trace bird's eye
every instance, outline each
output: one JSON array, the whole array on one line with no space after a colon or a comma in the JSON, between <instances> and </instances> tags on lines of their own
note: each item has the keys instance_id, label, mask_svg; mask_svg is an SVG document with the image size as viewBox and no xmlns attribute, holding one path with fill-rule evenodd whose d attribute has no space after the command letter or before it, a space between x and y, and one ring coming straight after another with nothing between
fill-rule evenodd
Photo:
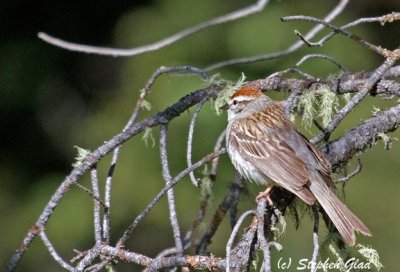
<instances>
[{"instance_id":1,"label":"bird's eye","mask_svg":"<svg viewBox=\"0 0 400 272\"><path fill-rule=\"evenodd\" d=\"M233 100L232 104L233 102L233 105L237 105L238 103L238 101L237 100Z\"/></svg>"}]
</instances>

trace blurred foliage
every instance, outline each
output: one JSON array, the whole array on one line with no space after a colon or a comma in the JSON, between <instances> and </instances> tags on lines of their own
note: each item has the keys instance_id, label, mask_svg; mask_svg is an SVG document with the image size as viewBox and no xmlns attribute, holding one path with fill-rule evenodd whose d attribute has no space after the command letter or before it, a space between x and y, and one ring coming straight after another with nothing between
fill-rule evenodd
<instances>
[{"instance_id":1,"label":"blurred foliage","mask_svg":"<svg viewBox=\"0 0 400 272\"><path fill-rule=\"evenodd\" d=\"M1 25L0 62L0 116L2 124L0 162L0 177L2 184L0 195L0 211L2 222L0 244L0 263L3 267L26 231L34 222L55 189L69 171L76 155L73 145L92 150L120 131L129 117L139 92L153 72L160 66L187 65L203 67L220 60L263 54L284 49L297 40L292 30L306 31L314 24L297 22L281 23L280 16L302 14L323 17L338 1L305 0L301 1L272 1L265 11L251 17L203 31L161 50L130 58L115 58L71 53L42 43L36 37L37 31L46 31L57 36L78 42L127 48L153 42L205 20L248 5L250 1L214 1L160 0L156 1L86 1L82 2L74 1L58 5L58 1L40 1L41 10L12 1L4 1L0 17L7 23ZM381 141L360 156L364 167L363 171L346 185L346 203L373 230L373 238L357 237L362 243L372 245L379 252L386 271L396 271L400 239L400 223L396 207L400 207L399 159L399 143L394 141L392 149L386 152ZM123 230L163 186L158 145L158 127L151 130L156 144L146 146L140 135L124 144L114 178L111 215L113 241L117 240ZM294 66L301 56L311 53L322 53L330 55L352 71L372 70L383 60L349 39L337 36L320 48L304 48L289 57L254 64L238 65L218 70L222 78L237 81L243 71L249 81L263 77L273 72ZM60 254L68 261L76 254L70 249L85 250L93 243L91 199L87 194L75 187L62 201L49 222L47 232ZM173 243L166 202L164 198L140 225L129 241L127 248L152 256ZM168 75L160 77L155 83L147 100L152 106L149 111L143 110L140 118L155 114L189 92L204 86L204 82L195 76ZM207 103L201 112L195 130L193 160L199 159L212 148L220 132L226 126L226 115L215 115L212 103ZM276 265L279 259L291 257L295 260L312 256L311 217L303 216L298 231L288 219L287 233L281 238L285 249L280 253L273 252L272 263ZM168 135L168 153L172 175L176 174L186 166L186 138L192 109L170 123ZM178 213L183 232L190 226L198 206L200 191L186 178L175 187ZM359 17L376 16L399 9L398 1L358 1L353 2L334 23L343 24ZM59 271L57 264L52 260L43 244L37 238L16 271ZM366 24L353 29L357 34L379 45L387 46L391 49L398 45L399 29L397 24L390 24L384 27ZM369 97L342 123L333 136L337 137L372 114L373 106L384 109L398 102ZM229 160L223 157L206 223L223 197L234 172ZM325 77L337 72L335 66L323 60L309 60L300 68L316 76ZM224 248L230 232L229 220L225 220L209 247L215 255L224 255ZM254 197L261 188L251 184L248 197L243 195L238 214L254 206ZM99 165L99 176L104 182L111 157L107 156ZM116 271L132 271L131 265L122 265ZM81 181L83 185L91 187L87 174ZM272 93L272 97L282 99L287 95ZM195 174L201 178L203 169L198 169ZM389 135L400 138L400 132ZM204 223L198 233L206 228Z\"/></svg>"}]
</instances>

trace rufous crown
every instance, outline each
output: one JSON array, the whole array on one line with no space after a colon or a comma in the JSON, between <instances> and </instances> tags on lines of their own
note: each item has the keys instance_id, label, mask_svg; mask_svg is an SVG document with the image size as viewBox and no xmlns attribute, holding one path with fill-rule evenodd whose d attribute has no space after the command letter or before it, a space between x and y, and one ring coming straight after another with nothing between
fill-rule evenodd
<instances>
[{"instance_id":1,"label":"rufous crown","mask_svg":"<svg viewBox=\"0 0 400 272\"><path fill-rule=\"evenodd\" d=\"M262 95L263 94L262 91L254 87L251 87L248 86L244 87L235 92L231 97L231 98L240 97L238 96L253 97L258 97Z\"/></svg>"}]
</instances>

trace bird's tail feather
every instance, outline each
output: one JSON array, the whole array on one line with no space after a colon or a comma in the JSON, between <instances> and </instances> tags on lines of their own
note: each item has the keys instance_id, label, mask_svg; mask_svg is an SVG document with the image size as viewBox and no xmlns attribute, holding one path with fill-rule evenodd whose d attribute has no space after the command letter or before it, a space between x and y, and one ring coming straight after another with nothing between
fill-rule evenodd
<instances>
[{"instance_id":1,"label":"bird's tail feather","mask_svg":"<svg viewBox=\"0 0 400 272\"><path fill-rule=\"evenodd\" d=\"M368 236L371 236L371 232L369 230L359 218L350 211L344 203L339 200L339 199L334 193L328 186L320 175L316 174L314 180L310 184L309 188L312 192L335 226L347 244L351 246L355 244L356 239L354 231L356 231Z\"/></svg>"}]
</instances>

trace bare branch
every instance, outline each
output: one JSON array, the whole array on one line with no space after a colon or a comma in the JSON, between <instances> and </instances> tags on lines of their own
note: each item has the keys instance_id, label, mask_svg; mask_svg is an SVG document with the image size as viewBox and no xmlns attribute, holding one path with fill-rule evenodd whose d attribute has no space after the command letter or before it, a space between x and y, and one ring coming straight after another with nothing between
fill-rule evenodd
<instances>
[{"instance_id":1,"label":"bare branch","mask_svg":"<svg viewBox=\"0 0 400 272\"><path fill-rule=\"evenodd\" d=\"M386 23L392 23L392 22L400 20L400 13L398 12L392 12L392 13L385 15L377 17L364 18L358 19L348 24L341 28L348 28L353 27L360 24L367 23L379 22L383 27Z\"/></svg>"},{"instance_id":2,"label":"bare branch","mask_svg":"<svg viewBox=\"0 0 400 272\"><path fill-rule=\"evenodd\" d=\"M241 64L252 63L270 60L275 59L292 54L304 45L303 41L298 41L284 50L257 56L241 58L231 59L215 63L208 66L203 70L209 71L232 65ZM338 16L343 11L347 4L348 4L349 0L341 0L324 19L324 21L329 22ZM323 25L315 25L305 36L306 39L311 39L323 29Z\"/></svg>"},{"instance_id":3,"label":"bare branch","mask_svg":"<svg viewBox=\"0 0 400 272\"><path fill-rule=\"evenodd\" d=\"M50 254L53 258L60 266L69 271L74 271L74 268L61 258L57 252L48 238L44 230L41 230L39 234L40 236L40 237L48 250Z\"/></svg>"},{"instance_id":4,"label":"bare branch","mask_svg":"<svg viewBox=\"0 0 400 272\"><path fill-rule=\"evenodd\" d=\"M94 229L95 239L96 243L101 243L102 239L102 234L100 214L100 203L95 199L100 199L99 187L98 180L97 171L97 167L95 166L91 171L91 179L93 191L93 195L95 196L94 203L94 210L93 208L94 216Z\"/></svg>"},{"instance_id":5,"label":"bare branch","mask_svg":"<svg viewBox=\"0 0 400 272\"><path fill-rule=\"evenodd\" d=\"M232 231L228 241L226 245L226 272L230 272L230 268L231 250L232 246L236 236L243 222L246 218L247 217L251 215L255 215L255 211L254 210L251 210L247 211L240 216L235 226Z\"/></svg>"},{"instance_id":6,"label":"bare branch","mask_svg":"<svg viewBox=\"0 0 400 272\"><path fill-rule=\"evenodd\" d=\"M263 197L259 199L259 200L257 208L257 222L258 220L257 227L257 235L259 243L260 248L263 252L263 261L260 270L262 272L269 272L272 270L271 266L271 262L270 249L269 244L265 236L265 231L264 229L265 221L264 217L266 209L266 205L267 201L266 197Z\"/></svg>"},{"instance_id":7,"label":"bare branch","mask_svg":"<svg viewBox=\"0 0 400 272\"><path fill-rule=\"evenodd\" d=\"M225 15L215 18L179 32L160 41L150 44L129 49L120 49L104 47L99 47L80 44L70 42L59 39L42 32L38 33L38 37L44 41L55 46L71 51L79 52L83 53L104 55L116 57L125 56L133 56L158 50L174 43L184 38L211 27L214 26L243 18L255 13L262 11L268 3L268 0L258 0L255 4Z\"/></svg>"},{"instance_id":8,"label":"bare branch","mask_svg":"<svg viewBox=\"0 0 400 272\"><path fill-rule=\"evenodd\" d=\"M190 167L192 163L192 149L193 141L194 127L199 113L206 100L202 100L198 105L191 119L188 136L187 147L187 161L188 167ZM194 186L198 187L199 185L199 180L196 179L193 172L191 172L189 176Z\"/></svg>"},{"instance_id":9,"label":"bare branch","mask_svg":"<svg viewBox=\"0 0 400 272\"><path fill-rule=\"evenodd\" d=\"M96 197L92 191L84 186L76 182L73 183L73 184L86 193L92 198L98 202L106 211L107 209L107 208L105 204L100 198Z\"/></svg>"},{"instance_id":10,"label":"bare branch","mask_svg":"<svg viewBox=\"0 0 400 272\"><path fill-rule=\"evenodd\" d=\"M102 246L101 250L101 254L115 257L122 261L125 261L133 263L139 264L145 267L149 265L152 261L152 259L144 255L137 253L128 251L118 247L113 247L105 245L106 246Z\"/></svg>"},{"instance_id":11,"label":"bare branch","mask_svg":"<svg viewBox=\"0 0 400 272\"><path fill-rule=\"evenodd\" d=\"M344 66L335 60L331 57L327 55L319 54L310 54L301 58L296 64L296 66L300 66L302 64L306 61L313 58L318 58L322 59L327 60L337 66L342 72L347 73L348 71Z\"/></svg>"},{"instance_id":12,"label":"bare branch","mask_svg":"<svg viewBox=\"0 0 400 272\"><path fill-rule=\"evenodd\" d=\"M119 156L120 146L119 146L114 149L114 150L112 158L111 163L106 180L105 187L105 193L104 197L106 209L105 210L103 218L103 238L106 243L110 243L110 219L111 197L111 192L113 177L114 172Z\"/></svg>"},{"instance_id":13,"label":"bare branch","mask_svg":"<svg viewBox=\"0 0 400 272\"><path fill-rule=\"evenodd\" d=\"M164 74L177 73L190 73L197 74L205 80L209 80L210 78L208 74L204 71L196 67L190 66L175 66L173 67L162 67L158 68L156 72L154 72L147 82L144 88L140 92L140 94L135 106L133 113L130 118L124 129L125 130L134 124L140 112L146 97L149 93L151 88L158 77Z\"/></svg>"},{"instance_id":14,"label":"bare branch","mask_svg":"<svg viewBox=\"0 0 400 272\"><path fill-rule=\"evenodd\" d=\"M355 176L359 173L361 172L362 168L362 164L360 158L357 159L358 163L357 168L349 174L336 180L336 183L343 183L349 180Z\"/></svg>"},{"instance_id":15,"label":"bare branch","mask_svg":"<svg viewBox=\"0 0 400 272\"><path fill-rule=\"evenodd\" d=\"M82 272L93 263L94 260L100 256L100 252L101 244L95 244L95 245L92 249L85 252L85 255L81 261L77 264L74 270L74 272Z\"/></svg>"},{"instance_id":16,"label":"bare branch","mask_svg":"<svg viewBox=\"0 0 400 272\"><path fill-rule=\"evenodd\" d=\"M170 188L167 192L168 203L170 219L171 224L175 241L175 246L177 249L179 254L183 254L183 250L182 241L181 237L179 224L178 222L175 204L175 200L173 188ZM167 130L168 126L163 124L160 127L160 152L162 168L162 174L164 179L167 187L172 181L170 173L169 168L167 152Z\"/></svg>"},{"instance_id":17,"label":"bare branch","mask_svg":"<svg viewBox=\"0 0 400 272\"><path fill-rule=\"evenodd\" d=\"M387 50L378 46L376 46L366 41L357 35L347 31L343 28L339 28L332 24L323 20L314 17L299 15L297 16L290 16L280 18L283 22L300 20L301 21L306 21L315 22L325 26L331 29L336 33L339 33L353 40L367 48L387 58ZM309 46L319 46L323 45L319 43L317 44L313 44L309 42L307 38L303 36L300 32L296 30L295 33L299 38Z\"/></svg>"},{"instance_id":18,"label":"bare branch","mask_svg":"<svg viewBox=\"0 0 400 272\"><path fill-rule=\"evenodd\" d=\"M400 105L397 105L387 110L382 111L377 115L366 120L349 131L343 136L330 143L322 148L323 151L330 162L333 170L338 168L341 166L346 164L354 155L367 148L370 147L371 143L375 141L379 138L378 134L391 132L397 129L400 125Z\"/></svg>"},{"instance_id":19,"label":"bare branch","mask_svg":"<svg viewBox=\"0 0 400 272\"><path fill-rule=\"evenodd\" d=\"M280 77L284 75L285 74L297 74L303 76L305 79L310 80L316 80L316 78L311 75L304 72L299 69L295 68L289 68L282 71L275 72L267 77Z\"/></svg>"}]
</instances>

